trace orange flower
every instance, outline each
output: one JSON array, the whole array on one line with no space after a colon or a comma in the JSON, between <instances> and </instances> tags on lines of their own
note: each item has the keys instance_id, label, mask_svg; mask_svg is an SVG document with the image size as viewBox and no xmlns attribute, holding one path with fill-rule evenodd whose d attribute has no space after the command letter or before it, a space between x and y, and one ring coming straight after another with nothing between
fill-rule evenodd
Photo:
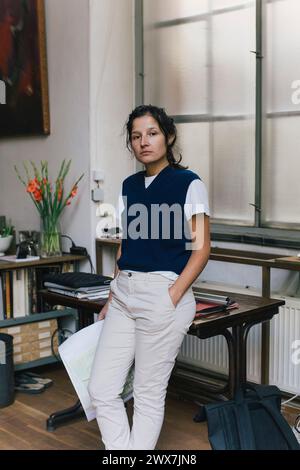
<instances>
[{"instance_id":1,"label":"orange flower","mask_svg":"<svg viewBox=\"0 0 300 470\"><path fill-rule=\"evenodd\" d=\"M34 199L38 202L40 202L42 199L42 192L39 190L37 190L33 192Z\"/></svg>"},{"instance_id":2,"label":"orange flower","mask_svg":"<svg viewBox=\"0 0 300 470\"><path fill-rule=\"evenodd\" d=\"M27 192L30 193L34 193L35 191L39 189L39 183L37 179L35 178L32 180L30 180L27 186Z\"/></svg>"},{"instance_id":3,"label":"orange flower","mask_svg":"<svg viewBox=\"0 0 300 470\"><path fill-rule=\"evenodd\" d=\"M84 176L83 174L75 181L71 187L71 189L65 192L64 187L65 178L70 168L71 160L67 161L64 159L60 166L58 177L51 184L48 174L48 161L41 161L41 167L40 171L33 161L30 162L33 172L31 177L28 168L28 163L24 162L23 164L25 172L27 176L27 180L20 175L16 164L14 167L19 179L26 189L27 192L37 208L43 220L48 220L56 223L60 216L66 205L71 205L72 199L76 196L78 188L78 184Z\"/></svg>"},{"instance_id":4,"label":"orange flower","mask_svg":"<svg viewBox=\"0 0 300 470\"><path fill-rule=\"evenodd\" d=\"M71 197L74 198L75 197L77 193L77 189L79 189L75 186L74 186L71 192Z\"/></svg>"}]
</instances>

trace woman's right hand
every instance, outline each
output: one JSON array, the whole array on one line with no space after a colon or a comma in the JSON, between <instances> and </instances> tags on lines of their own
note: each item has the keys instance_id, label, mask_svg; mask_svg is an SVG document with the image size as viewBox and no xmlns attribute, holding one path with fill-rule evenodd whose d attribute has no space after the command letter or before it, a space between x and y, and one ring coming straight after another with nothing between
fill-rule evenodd
<instances>
[{"instance_id":1,"label":"woman's right hand","mask_svg":"<svg viewBox=\"0 0 300 470\"><path fill-rule=\"evenodd\" d=\"M110 296L107 301L99 313L97 321L103 320L105 317L107 313L109 306L109 304L111 300Z\"/></svg>"}]
</instances>

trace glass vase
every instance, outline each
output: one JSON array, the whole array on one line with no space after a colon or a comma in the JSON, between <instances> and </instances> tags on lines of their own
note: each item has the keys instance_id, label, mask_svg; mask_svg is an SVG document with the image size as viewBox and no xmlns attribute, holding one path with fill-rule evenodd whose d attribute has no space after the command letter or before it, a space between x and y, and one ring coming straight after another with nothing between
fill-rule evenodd
<instances>
[{"instance_id":1,"label":"glass vase","mask_svg":"<svg viewBox=\"0 0 300 470\"><path fill-rule=\"evenodd\" d=\"M60 225L58 220L53 220L50 218L41 218L40 243L40 256L43 258L58 256L62 256L61 234Z\"/></svg>"}]
</instances>

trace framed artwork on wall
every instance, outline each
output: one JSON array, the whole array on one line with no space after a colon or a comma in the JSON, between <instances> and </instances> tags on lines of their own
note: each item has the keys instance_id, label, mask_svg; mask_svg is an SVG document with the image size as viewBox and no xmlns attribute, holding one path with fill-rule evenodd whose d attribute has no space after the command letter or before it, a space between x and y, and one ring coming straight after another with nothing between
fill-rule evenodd
<instances>
[{"instance_id":1,"label":"framed artwork on wall","mask_svg":"<svg viewBox=\"0 0 300 470\"><path fill-rule=\"evenodd\" d=\"M50 135L50 128L46 48L45 17L44 0L0 0L0 137L28 135Z\"/></svg>"}]
</instances>

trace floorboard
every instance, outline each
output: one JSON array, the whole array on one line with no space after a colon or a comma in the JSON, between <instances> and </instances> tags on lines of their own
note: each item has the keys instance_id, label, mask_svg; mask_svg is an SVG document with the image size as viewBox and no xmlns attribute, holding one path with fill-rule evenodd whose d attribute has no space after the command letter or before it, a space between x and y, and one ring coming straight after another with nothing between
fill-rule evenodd
<instances>
[{"instance_id":1,"label":"floorboard","mask_svg":"<svg viewBox=\"0 0 300 470\"><path fill-rule=\"evenodd\" d=\"M96 421L88 422L83 418L59 428L53 432L47 432L46 427L46 421L49 415L56 411L73 405L76 400L76 395L72 385L62 366L52 365L35 370L40 374L53 380L54 384L42 393L33 395L29 395L21 392L16 392L14 404L0 410L0 450L95 450L104 449ZM157 446L158 450L205 450L210 448L207 436L207 428L206 423L194 423L193 418L198 409L198 405L185 401L180 400L167 396L165 418ZM132 422L133 402L129 401L127 409L129 422Z\"/></svg>"}]
</instances>

